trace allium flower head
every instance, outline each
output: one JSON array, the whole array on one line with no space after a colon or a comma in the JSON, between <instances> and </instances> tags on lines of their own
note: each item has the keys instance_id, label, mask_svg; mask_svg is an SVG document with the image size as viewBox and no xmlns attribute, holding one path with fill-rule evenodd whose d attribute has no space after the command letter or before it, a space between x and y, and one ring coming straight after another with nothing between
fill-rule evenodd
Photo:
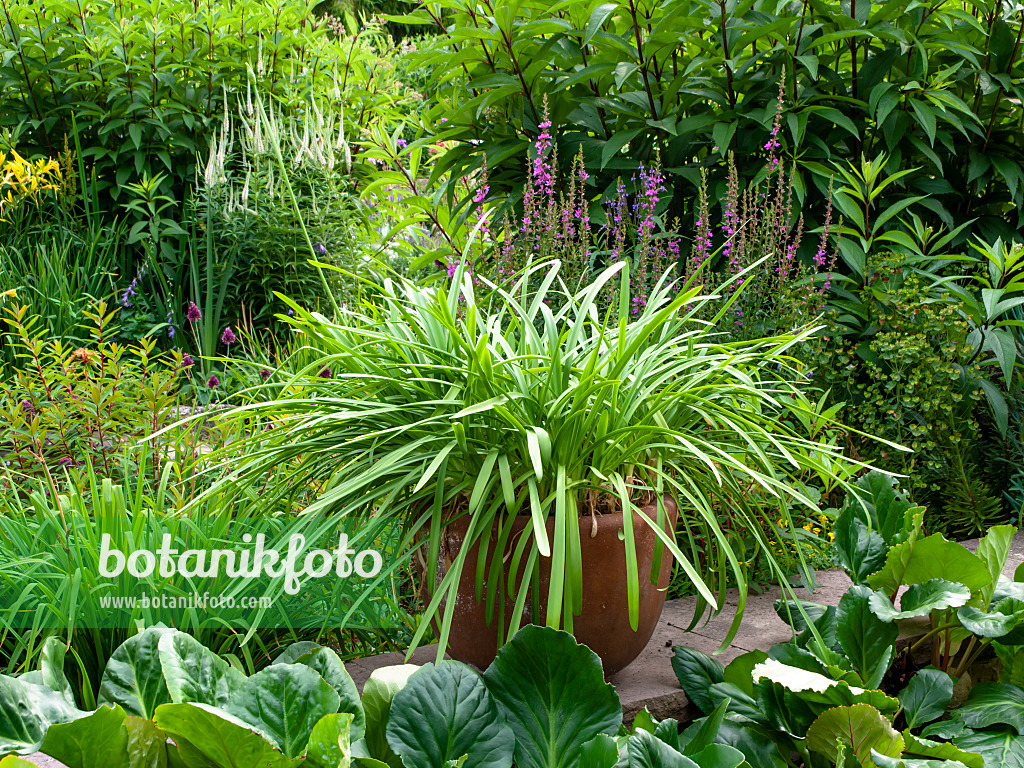
<instances>
[{"instance_id":1,"label":"allium flower head","mask_svg":"<svg viewBox=\"0 0 1024 768\"><path fill-rule=\"evenodd\" d=\"M331 369L325 365L319 372L318 375L319 378L330 378L332 374Z\"/></svg>"},{"instance_id":2,"label":"allium flower head","mask_svg":"<svg viewBox=\"0 0 1024 768\"><path fill-rule=\"evenodd\" d=\"M202 315L200 309L195 303L190 301L186 313L187 320L191 323L195 323L202 319Z\"/></svg>"},{"instance_id":3,"label":"allium flower head","mask_svg":"<svg viewBox=\"0 0 1024 768\"><path fill-rule=\"evenodd\" d=\"M188 367L194 365L194 361L190 355L186 353L182 358L182 362L183 366Z\"/></svg>"},{"instance_id":4,"label":"allium flower head","mask_svg":"<svg viewBox=\"0 0 1024 768\"><path fill-rule=\"evenodd\" d=\"M207 382L207 386L211 388L216 388L220 385L220 381L215 374L211 374Z\"/></svg>"},{"instance_id":5,"label":"allium flower head","mask_svg":"<svg viewBox=\"0 0 1024 768\"><path fill-rule=\"evenodd\" d=\"M270 378L272 374L270 370L266 368L262 368L260 371L260 376L262 380L266 380Z\"/></svg>"},{"instance_id":6,"label":"allium flower head","mask_svg":"<svg viewBox=\"0 0 1024 768\"><path fill-rule=\"evenodd\" d=\"M226 326L222 334L221 338L221 342L226 345L230 345L237 340L235 335L230 326Z\"/></svg>"}]
</instances>

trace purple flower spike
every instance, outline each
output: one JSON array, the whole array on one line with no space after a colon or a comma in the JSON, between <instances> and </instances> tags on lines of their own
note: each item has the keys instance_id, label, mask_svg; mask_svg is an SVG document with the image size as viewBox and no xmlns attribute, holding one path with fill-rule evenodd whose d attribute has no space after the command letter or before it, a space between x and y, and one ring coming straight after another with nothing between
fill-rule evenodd
<instances>
[{"instance_id":1,"label":"purple flower spike","mask_svg":"<svg viewBox=\"0 0 1024 768\"><path fill-rule=\"evenodd\" d=\"M237 340L235 335L230 326L226 326L224 330L221 337L221 342L226 345L230 345Z\"/></svg>"}]
</instances>

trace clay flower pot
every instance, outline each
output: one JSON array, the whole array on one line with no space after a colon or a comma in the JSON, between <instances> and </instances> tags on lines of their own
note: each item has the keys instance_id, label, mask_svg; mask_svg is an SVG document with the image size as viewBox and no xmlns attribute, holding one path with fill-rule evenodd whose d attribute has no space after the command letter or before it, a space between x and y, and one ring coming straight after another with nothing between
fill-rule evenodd
<instances>
[{"instance_id":1,"label":"clay flower pot","mask_svg":"<svg viewBox=\"0 0 1024 768\"><path fill-rule=\"evenodd\" d=\"M598 515L595 536L592 516L581 517L579 527L582 558L582 614L573 617L573 633L578 641L594 650L602 659L605 675L609 676L627 666L643 651L654 632L663 609L673 561L671 553L663 545L659 581L656 587L650 580L657 538L650 525L633 512L639 579L639 617L637 630L633 631L629 623L626 554L625 543L620 537L623 526L622 513ZM485 669L495 657L498 646L498 612L496 607L490 627L487 623L485 603L476 601L475 584L478 544L474 543L468 555L460 580L447 652L453 658ZM445 527L437 567L437 580L442 579L463 545L469 518L463 517ZM550 557L540 559L540 617L531 617L528 597L521 624L544 623L550 577ZM667 497L664 501L666 513L665 531L672 535L677 517L677 505ZM521 532L532 523L530 516L518 516L506 552L511 552ZM514 608L515 594L506 590L504 615L506 628ZM652 505L643 509L643 514L653 521L658 510ZM554 540L554 519L549 517L547 524L549 542ZM425 601L430 599L427 580L422 579ZM491 532L492 551L498 535L496 529ZM522 573L516 573L517 589L522 579ZM437 615L443 614L443 601ZM486 594L486 579L481 597Z\"/></svg>"}]
</instances>

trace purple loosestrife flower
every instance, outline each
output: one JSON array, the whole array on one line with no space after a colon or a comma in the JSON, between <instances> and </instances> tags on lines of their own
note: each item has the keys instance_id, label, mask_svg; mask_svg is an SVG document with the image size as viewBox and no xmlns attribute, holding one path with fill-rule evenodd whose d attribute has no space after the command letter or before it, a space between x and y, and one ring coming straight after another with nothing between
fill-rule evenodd
<instances>
[{"instance_id":1,"label":"purple loosestrife flower","mask_svg":"<svg viewBox=\"0 0 1024 768\"><path fill-rule=\"evenodd\" d=\"M23 412L30 415L36 413L36 409L34 405L29 401L27 399L23 399L20 404Z\"/></svg>"},{"instance_id":2,"label":"purple loosestrife flower","mask_svg":"<svg viewBox=\"0 0 1024 768\"><path fill-rule=\"evenodd\" d=\"M235 335L230 326L226 326L223 332L220 340L224 344L229 346L237 340Z\"/></svg>"},{"instance_id":3,"label":"purple loosestrife flower","mask_svg":"<svg viewBox=\"0 0 1024 768\"><path fill-rule=\"evenodd\" d=\"M186 316L189 323L196 323L202 319L202 314L199 308L195 303L190 301L187 309Z\"/></svg>"},{"instance_id":4,"label":"purple loosestrife flower","mask_svg":"<svg viewBox=\"0 0 1024 768\"><path fill-rule=\"evenodd\" d=\"M211 374L207 382L207 386L211 388L216 388L220 386L220 381L215 374Z\"/></svg>"},{"instance_id":5,"label":"purple loosestrife flower","mask_svg":"<svg viewBox=\"0 0 1024 768\"><path fill-rule=\"evenodd\" d=\"M770 134L769 140L763 147L768 153L769 171L779 166L779 159L776 155L776 150L780 148L781 144L778 138L781 126L781 117L785 93L785 67L783 66L781 74L777 108Z\"/></svg>"},{"instance_id":6,"label":"purple loosestrife flower","mask_svg":"<svg viewBox=\"0 0 1024 768\"><path fill-rule=\"evenodd\" d=\"M552 164L547 156L553 146L553 141L549 130L552 125L548 117L547 99L545 95L543 121L538 125L539 133L534 145L535 155L533 166L532 179L539 190L549 197L553 197L555 181Z\"/></svg>"}]
</instances>

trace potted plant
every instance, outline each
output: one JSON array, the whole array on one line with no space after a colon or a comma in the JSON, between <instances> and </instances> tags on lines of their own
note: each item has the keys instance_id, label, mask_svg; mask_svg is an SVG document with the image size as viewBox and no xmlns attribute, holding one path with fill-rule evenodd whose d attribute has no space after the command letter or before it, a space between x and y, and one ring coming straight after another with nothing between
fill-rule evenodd
<instances>
[{"instance_id":1,"label":"potted plant","mask_svg":"<svg viewBox=\"0 0 1024 768\"><path fill-rule=\"evenodd\" d=\"M807 399L784 397L798 391L786 352L799 336L744 342L722 342L712 323L696 319L717 303L720 317L732 302L662 277L639 312L632 309L627 264L613 264L577 293L558 288L558 261L530 267L508 290L476 281L461 265L448 286L422 287L403 279L387 281L373 304L344 309L334 321L293 304L292 323L322 356L286 385L275 399L239 412L247 418L263 411L278 428L251 433L253 442L235 466L236 479L258 479L267 504L318 488L305 513L365 514L376 524L400 522L405 550L420 548L427 609L413 641L414 648L434 620L440 647L482 665L487 660L464 650L468 621L489 624L490 654L525 621L572 630L583 643L602 646L584 627L632 644L629 653L605 661L607 673L624 665L645 646L660 614L672 558L700 597L698 612L719 609L729 572L741 591L734 632L746 599L744 571L716 517L722 503L758 531L756 498L765 493L779 499L783 517L793 503L817 507L789 478L811 472L831 483L846 480L849 468L837 447L809 438L800 420L783 418ZM594 574L614 572L614 586L594 584ZM605 535L613 541L602 549L591 544ZM681 537L674 535L677 508ZM584 613L605 610L597 619Z\"/></svg>"}]
</instances>

